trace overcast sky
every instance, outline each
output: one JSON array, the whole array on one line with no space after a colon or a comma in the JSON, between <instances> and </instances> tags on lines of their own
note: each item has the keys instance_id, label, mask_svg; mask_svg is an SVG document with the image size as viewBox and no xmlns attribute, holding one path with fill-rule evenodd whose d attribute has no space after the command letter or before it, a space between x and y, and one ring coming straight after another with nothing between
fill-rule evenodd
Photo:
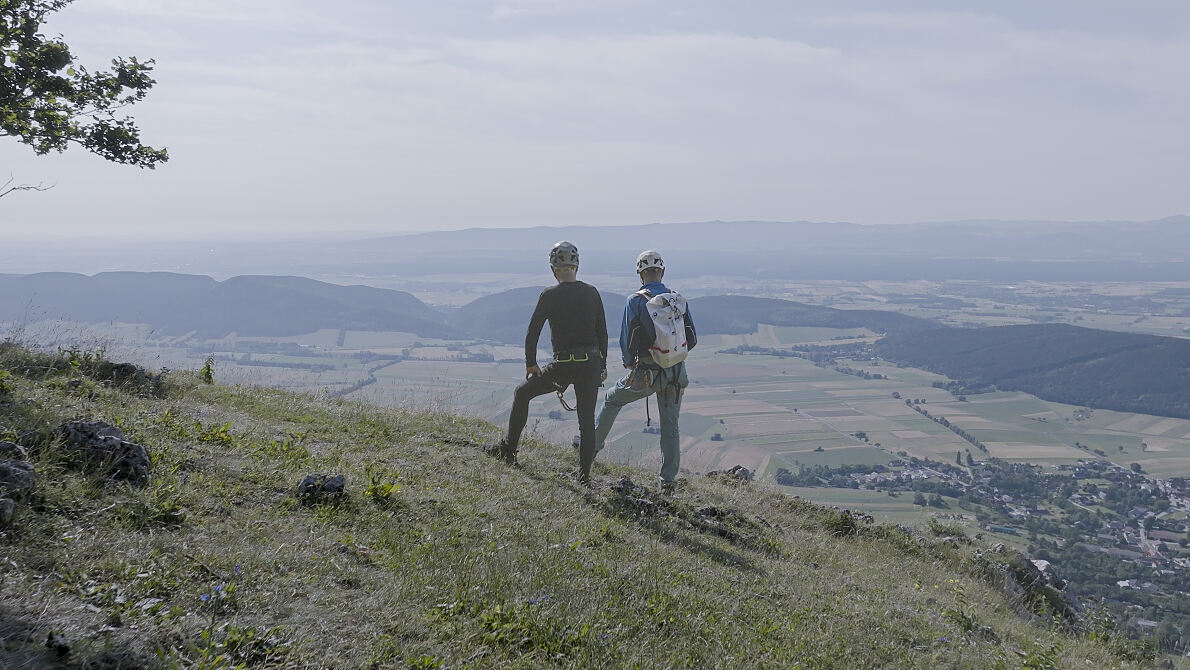
<instances>
[{"instance_id":1,"label":"overcast sky","mask_svg":"<svg viewBox=\"0 0 1190 670\"><path fill-rule=\"evenodd\" d=\"M117 54L157 59L157 85L146 100L130 110L150 145L169 147L172 161L154 171L110 164L79 149L41 158L8 137L0 143L0 179L55 184L51 191L10 195L0 200L0 227L8 234L264 234L342 230L386 232L480 227L755 219L894 223L978 218L1141 221L1190 212L1190 3L1184 1L1006 0L994 3L628 0L78 0L48 23L46 33L63 35L84 64L97 69Z\"/></svg>"}]
</instances>

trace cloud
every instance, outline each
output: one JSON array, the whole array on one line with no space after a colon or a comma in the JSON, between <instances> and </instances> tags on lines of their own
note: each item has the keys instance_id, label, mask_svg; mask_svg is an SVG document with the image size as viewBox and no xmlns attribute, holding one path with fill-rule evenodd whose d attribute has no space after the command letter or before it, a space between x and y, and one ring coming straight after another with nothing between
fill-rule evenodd
<instances>
[{"instance_id":1,"label":"cloud","mask_svg":"<svg viewBox=\"0 0 1190 670\"><path fill-rule=\"evenodd\" d=\"M265 24L272 26L315 21L320 21L322 16L291 0L253 0L249 2L232 2L228 0L90 0L78 4L77 10L93 15L130 17L141 20L148 19L165 19L171 21L204 21L226 23Z\"/></svg>"},{"instance_id":2,"label":"cloud","mask_svg":"<svg viewBox=\"0 0 1190 670\"><path fill-rule=\"evenodd\" d=\"M168 145L175 160L145 181L90 157L20 163L22 170L64 170L44 177L76 195L35 213L68 218L72 202L91 202L90 212L132 217L116 194L152 190L141 197L180 217L235 220L320 221L349 215L361 221L550 223L581 210L590 222L756 217L875 221L959 218L966 216L1154 217L1190 208L1174 176L1189 173L1190 41L1178 36L1027 23L1007 12L795 11L784 6L745 14L706 2L648 6L632 14L620 3L508 0L492 3L407 4L360 0L337 7L303 0L217 1L88 0L63 13L62 31L89 59L127 53L156 57L158 85L133 111L151 142ZM1094 193L1099 212L1091 212L1079 193Z\"/></svg>"}]
</instances>

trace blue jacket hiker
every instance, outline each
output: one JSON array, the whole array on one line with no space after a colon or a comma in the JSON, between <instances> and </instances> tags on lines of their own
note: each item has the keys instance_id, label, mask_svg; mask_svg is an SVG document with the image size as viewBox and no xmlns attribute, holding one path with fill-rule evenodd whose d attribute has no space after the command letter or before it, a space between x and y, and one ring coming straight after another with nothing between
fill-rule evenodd
<instances>
[{"instance_id":1,"label":"blue jacket hiker","mask_svg":"<svg viewBox=\"0 0 1190 670\"><path fill-rule=\"evenodd\" d=\"M680 445L679 416L682 397L688 382L684 360L664 367L657 360L668 360L654 355L659 340L655 314L664 309L654 308L654 304L662 304L667 297L675 297L678 308L674 335L682 354L696 345L697 337L694 321L684 301L661 282L665 268L661 255L654 251L644 251L637 258L637 270L642 282L641 290L630 296L625 304L620 336L622 363L630 371L607 392L595 422L595 450L602 450L615 420L624 405L656 394L660 422L662 462L660 473L660 485L663 493L673 493L680 466Z\"/></svg>"}]
</instances>

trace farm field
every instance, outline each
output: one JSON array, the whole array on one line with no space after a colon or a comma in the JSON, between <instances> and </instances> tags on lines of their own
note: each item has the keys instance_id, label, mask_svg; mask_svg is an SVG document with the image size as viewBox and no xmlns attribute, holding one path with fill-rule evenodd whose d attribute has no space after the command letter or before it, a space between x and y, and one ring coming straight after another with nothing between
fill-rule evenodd
<instances>
[{"instance_id":1,"label":"farm field","mask_svg":"<svg viewBox=\"0 0 1190 670\"><path fill-rule=\"evenodd\" d=\"M777 347L868 334L856 329L763 327L750 336L705 335L687 362L691 382L683 406L683 468L691 474L742 465L769 477L779 467L881 463L900 455L952 462L957 455L976 450L971 443L907 405L906 400L984 443L991 455L1007 460L1058 465L1100 455L1124 466L1136 463L1150 474L1166 477L1190 475L1190 421L1083 408L1047 402L1022 393L972 394L963 401L932 384L946 378L921 370L872 361L840 361L840 365L881 375L884 379L866 379L791 357L729 354L719 351L746 341ZM430 407L480 417L498 424L506 423L513 388L524 378L520 346L431 340L406 334L324 330L294 338L234 338L190 344L183 338L154 338L142 325L117 324L102 344L108 351L151 367L198 368L207 354L216 356L215 377L223 383L275 386L314 394L341 395L385 405ZM657 444L655 403L627 406L617 420L601 458L649 467L659 459ZM564 411L555 395L546 395L532 402L526 431L554 441L567 441L578 432L574 413ZM239 365L244 344L307 347L303 355L251 353L252 365ZM367 358L365 353L444 359L387 361ZM472 362L450 359L469 354L488 354L496 361ZM318 371L270 365L318 364L334 367ZM613 362L610 374L622 373ZM573 390L565 396L573 405Z\"/></svg>"}]
</instances>

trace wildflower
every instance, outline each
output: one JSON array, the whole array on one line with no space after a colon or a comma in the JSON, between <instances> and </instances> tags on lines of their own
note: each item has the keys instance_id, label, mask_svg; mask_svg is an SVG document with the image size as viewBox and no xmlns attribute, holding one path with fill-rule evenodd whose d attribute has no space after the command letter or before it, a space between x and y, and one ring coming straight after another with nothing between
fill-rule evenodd
<instances>
[{"instance_id":1,"label":"wildflower","mask_svg":"<svg viewBox=\"0 0 1190 670\"><path fill-rule=\"evenodd\" d=\"M237 564L234 567L233 574L234 576L238 576L240 574L241 570L241 565Z\"/></svg>"},{"instance_id":2,"label":"wildflower","mask_svg":"<svg viewBox=\"0 0 1190 670\"><path fill-rule=\"evenodd\" d=\"M211 599L211 595L205 593L200 596L200 600L203 602L207 602Z\"/></svg>"},{"instance_id":3,"label":"wildflower","mask_svg":"<svg viewBox=\"0 0 1190 670\"><path fill-rule=\"evenodd\" d=\"M218 584L214 589L214 593L218 594L222 592L224 587L224 585L222 584Z\"/></svg>"}]
</instances>

